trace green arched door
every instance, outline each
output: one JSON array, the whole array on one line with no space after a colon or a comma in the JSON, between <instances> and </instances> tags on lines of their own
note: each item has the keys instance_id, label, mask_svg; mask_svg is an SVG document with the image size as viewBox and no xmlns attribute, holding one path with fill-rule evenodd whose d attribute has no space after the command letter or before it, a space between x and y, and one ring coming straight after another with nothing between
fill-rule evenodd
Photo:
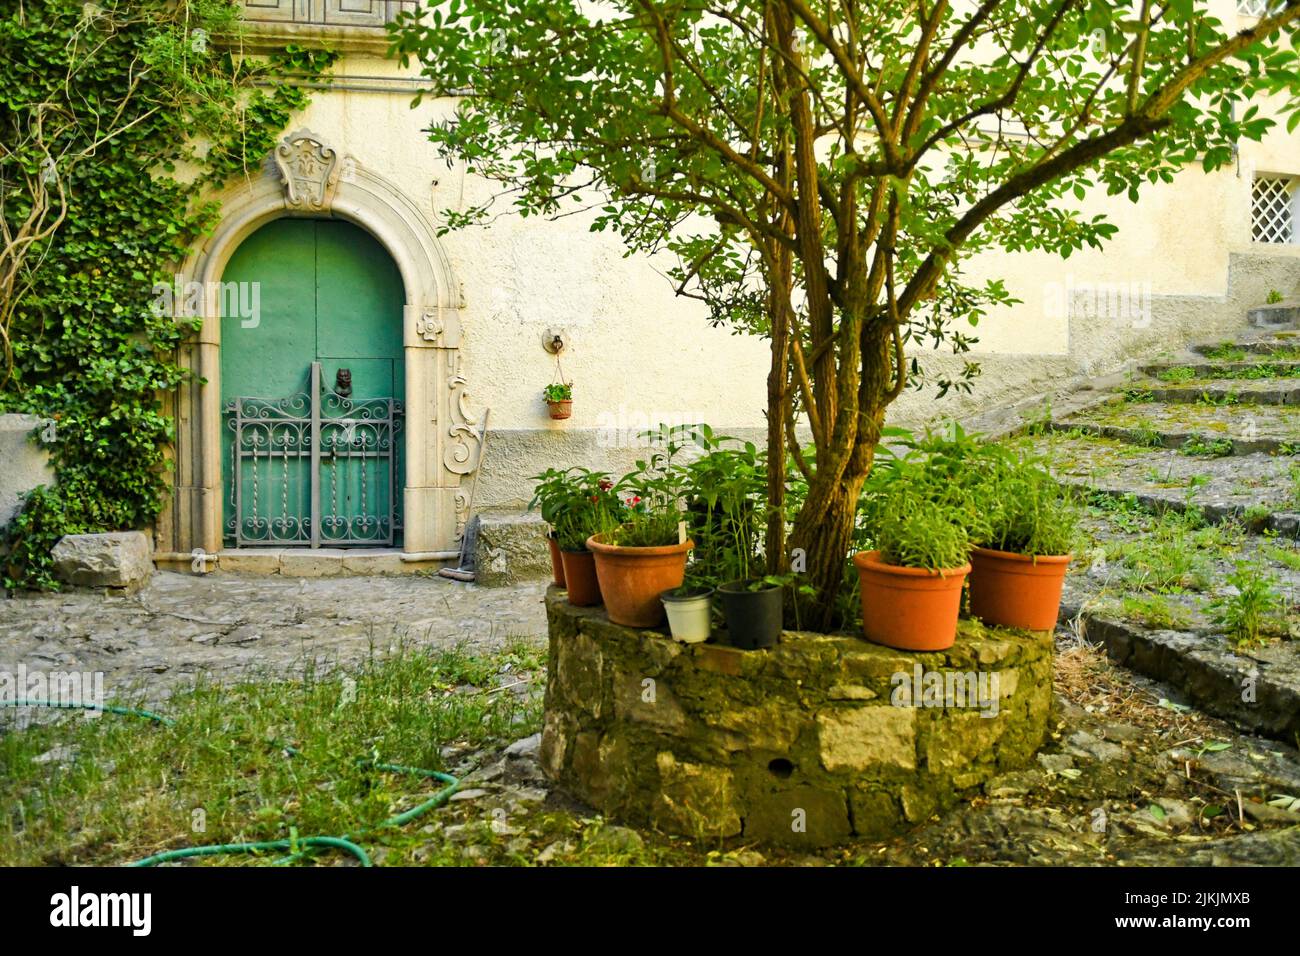
<instances>
[{"instance_id":1,"label":"green arched door","mask_svg":"<svg viewBox=\"0 0 1300 956\"><path fill-rule=\"evenodd\" d=\"M224 538L227 546L386 546L400 544L402 477L401 399L404 393L403 286L396 265L381 244L359 227L338 220L278 219L260 228L239 245L222 277L221 380L223 419Z\"/></svg>"}]
</instances>

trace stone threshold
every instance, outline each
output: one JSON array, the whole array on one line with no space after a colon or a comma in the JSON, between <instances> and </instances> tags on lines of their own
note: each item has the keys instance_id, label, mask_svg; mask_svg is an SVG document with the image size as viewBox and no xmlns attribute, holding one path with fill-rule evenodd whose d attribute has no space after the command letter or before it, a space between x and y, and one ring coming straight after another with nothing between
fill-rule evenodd
<instances>
[{"instance_id":1,"label":"stone threshold","mask_svg":"<svg viewBox=\"0 0 1300 956\"><path fill-rule=\"evenodd\" d=\"M456 562L460 552L435 552L413 553L391 548L357 549L319 548L245 548L241 549L225 549L203 560L206 572L219 571L307 578L427 573ZM161 568L177 571L201 572L195 557L184 554L155 554L155 563Z\"/></svg>"}]
</instances>

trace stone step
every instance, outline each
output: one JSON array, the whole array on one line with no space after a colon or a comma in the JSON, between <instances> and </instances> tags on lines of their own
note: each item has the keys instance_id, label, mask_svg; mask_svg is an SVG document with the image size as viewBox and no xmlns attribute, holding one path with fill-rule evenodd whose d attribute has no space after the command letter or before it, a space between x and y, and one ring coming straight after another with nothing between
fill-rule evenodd
<instances>
[{"instance_id":1,"label":"stone step","mask_svg":"<svg viewBox=\"0 0 1300 956\"><path fill-rule=\"evenodd\" d=\"M1191 455L1222 457L1256 454L1300 454L1300 445L1275 438L1258 437L1253 439L1228 437L1194 431L1165 431L1100 424L1093 422L1071 420L1066 422L1051 421L1046 427L1053 432L1066 435L1079 434L1116 440L1143 447L1179 450Z\"/></svg>"},{"instance_id":2,"label":"stone step","mask_svg":"<svg viewBox=\"0 0 1300 956\"><path fill-rule=\"evenodd\" d=\"M1206 449L1225 442L1229 445L1218 454L1300 454L1300 405L1258 405L1244 412L1240 407L1187 403L1134 402L1118 398L1051 422L1050 429L1058 433L1080 432L1148 447L1182 449L1194 438Z\"/></svg>"},{"instance_id":3,"label":"stone step","mask_svg":"<svg viewBox=\"0 0 1300 956\"><path fill-rule=\"evenodd\" d=\"M1295 329L1300 326L1300 304L1292 300L1257 307L1249 310L1247 314L1247 321L1251 327L1269 331Z\"/></svg>"},{"instance_id":4,"label":"stone step","mask_svg":"<svg viewBox=\"0 0 1300 956\"><path fill-rule=\"evenodd\" d=\"M1222 458L1189 456L1177 451L1149 448L1103 437L1069 437L1049 433L1029 440L1038 452L1049 456L1058 479L1081 493L1097 493L1118 498L1132 497L1146 509L1154 511L1199 507L1210 521L1240 520L1256 531L1270 530L1293 538L1300 533L1300 464L1290 457L1250 454Z\"/></svg>"},{"instance_id":5,"label":"stone step","mask_svg":"<svg viewBox=\"0 0 1300 956\"><path fill-rule=\"evenodd\" d=\"M1189 507L1197 507L1207 521L1214 524L1238 523L1254 534L1271 534L1288 538L1300 539L1300 509L1269 511L1265 505L1262 510L1256 511L1254 506L1239 503L1208 500L1190 502L1184 497L1158 491L1137 491L1123 487L1104 487L1063 479L1061 484L1094 501L1099 495L1119 501L1130 501L1153 514L1167 511L1182 512Z\"/></svg>"},{"instance_id":6,"label":"stone step","mask_svg":"<svg viewBox=\"0 0 1300 956\"><path fill-rule=\"evenodd\" d=\"M1062 604L1061 621L1083 620L1089 641L1102 643L1112 659L1133 670L1175 687L1201 708L1245 730L1293 743L1300 730L1300 667L1293 653L1240 655L1223 640L1207 640L1204 636L1175 630L1153 629L1114 617L1094 615L1076 605Z\"/></svg>"},{"instance_id":7,"label":"stone step","mask_svg":"<svg viewBox=\"0 0 1300 956\"><path fill-rule=\"evenodd\" d=\"M1241 361L1217 363L1187 363L1165 362L1144 365L1139 368L1142 373L1163 382L1177 383L1180 379L1220 379L1243 380L1283 379L1300 377L1300 361L1285 360L1279 361L1268 361L1265 357L1258 361Z\"/></svg>"},{"instance_id":8,"label":"stone step","mask_svg":"<svg viewBox=\"0 0 1300 956\"><path fill-rule=\"evenodd\" d=\"M1300 357L1300 334L1280 334L1272 336L1265 336L1237 341L1224 341L1200 343L1191 346L1192 351L1213 360L1222 361L1240 360L1236 356L1260 355Z\"/></svg>"},{"instance_id":9,"label":"stone step","mask_svg":"<svg viewBox=\"0 0 1300 956\"><path fill-rule=\"evenodd\" d=\"M1136 381L1126 389L1125 393L1131 400L1182 403L1196 403L1227 406L1236 405L1300 405L1300 383L1290 384L1266 380L1198 379L1176 384L1148 379Z\"/></svg>"}]
</instances>

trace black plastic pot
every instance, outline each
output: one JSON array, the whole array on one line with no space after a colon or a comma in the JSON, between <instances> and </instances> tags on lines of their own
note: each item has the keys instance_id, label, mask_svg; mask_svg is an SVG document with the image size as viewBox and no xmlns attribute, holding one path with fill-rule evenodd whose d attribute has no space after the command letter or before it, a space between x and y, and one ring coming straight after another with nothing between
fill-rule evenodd
<instances>
[{"instance_id":1,"label":"black plastic pot","mask_svg":"<svg viewBox=\"0 0 1300 956\"><path fill-rule=\"evenodd\" d=\"M721 585L718 589L727 625L729 644L740 649L756 649L772 647L776 644L782 629L783 619L783 589L778 585L763 585L754 591L749 589L755 582L751 580L740 580Z\"/></svg>"}]
</instances>

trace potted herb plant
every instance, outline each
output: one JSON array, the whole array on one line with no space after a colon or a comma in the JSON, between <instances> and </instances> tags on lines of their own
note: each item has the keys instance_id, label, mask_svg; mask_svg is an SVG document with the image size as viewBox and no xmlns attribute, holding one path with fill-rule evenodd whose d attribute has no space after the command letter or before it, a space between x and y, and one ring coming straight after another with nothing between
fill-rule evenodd
<instances>
[{"instance_id":1,"label":"potted herb plant","mask_svg":"<svg viewBox=\"0 0 1300 956\"><path fill-rule=\"evenodd\" d=\"M710 638L712 627L712 599L716 589L706 586L683 585L664 591L659 597L666 611L672 637L684 643L702 643Z\"/></svg>"},{"instance_id":2,"label":"potted herb plant","mask_svg":"<svg viewBox=\"0 0 1300 956\"><path fill-rule=\"evenodd\" d=\"M953 474L960 459L948 449L927 448L891 460L871 479L866 498L866 520L875 548L852 556L859 578L864 635L873 642L906 650L931 651L944 649L954 644L964 582L969 570L970 526L974 513L974 502L968 490Z\"/></svg>"},{"instance_id":3,"label":"potted herb plant","mask_svg":"<svg viewBox=\"0 0 1300 956\"><path fill-rule=\"evenodd\" d=\"M556 531L566 585L568 603L577 606L591 606L603 602L592 555L585 545L592 523L581 508L564 513L558 520Z\"/></svg>"},{"instance_id":4,"label":"potted herb plant","mask_svg":"<svg viewBox=\"0 0 1300 956\"><path fill-rule=\"evenodd\" d=\"M607 475L582 469L577 471L570 493L556 512L556 543L560 552L569 603L578 606L589 606L601 603L603 599L592 553L587 546L588 539L603 527L618 521L623 508L613 490L613 484Z\"/></svg>"},{"instance_id":5,"label":"potted herb plant","mask_svg":"<svg viewBox=\"0 0 1300 956\"><path fill-rule=\"evenodd\" d=\"M749 650L773 647L782 632L784 611L784 589L781 579L770 577L736 579L719 586L718 591L726 620L729 643L737 648Z\"/></svg>"},{"instance_id":6,"label":"potted herb plant","mask_svg":"<svg viewBox=\"0 0 1300 956\"><path fill-rule=\"evenodd\" d=\"M544 399L547 405L550 418L554 420L563 420L571 417L572 395L572 384L560 382L547 385L544 389Z\"/></svg>"},{"instance_id":7,"label":"potted herb plant","mask_svg":"<svg viewBox=\"0 0 1300 956\"><path fill-rule=\"evenodd\" d=\"M988 523L971 554L969 613L990 624L1035 630L1051 630L1056 626L1064 580L1071 559L1077 526L1077 511L1042 459L1006 447L990 445L983 454L975 477L975 490Z\"/></svg>"},{"instance_id":8,"label":"potted herb plant","mask_svg":"<svg viewBox=\"0 0 1300 956\"><path fill-rule=\"evenodd\" d=\"M695 544L681 533L681 517L673 497L660 495L650 498L631 495L621 515L607 510L601 514L605 525L585 542L594 556L595 568L608 615L614 623L635 627L654 627L664 622L665 609L660 597L662 592L682 586L688 553Z\"/></svg>"},{"instance_id":9,"label":"potted herb plant","mask_svg":"<svg viewBox=\"0 0 1300 956\"><path fill-rule=\"evenodd\" d=\"M699 544L690 571L691 583L715 587L725 623L727 643L744 650L773 647L782 633L784 610L783 580L761 574L760 548L766 517L766 471L763 453L752 443L715 435L706 425L692 428L692 441L706 452L684 466L683 485L692 538Z\"/></svg>"},{"instance_id":10,"label":"potted herb plant","mask_svg":"<svg viewBox=\"0 0 1300 956\"><path fill-rule=\"evenodd\" d=\"M531 477L535 484L533 497L529 504L529 510L540 507L541 517L549 526L545 536L550 557L553 583L564 589L566 582L556 529L559 516L574 496L574 475L579 469L572 467L564 470L552 468Z\"/></svg>"}]
</instances>

